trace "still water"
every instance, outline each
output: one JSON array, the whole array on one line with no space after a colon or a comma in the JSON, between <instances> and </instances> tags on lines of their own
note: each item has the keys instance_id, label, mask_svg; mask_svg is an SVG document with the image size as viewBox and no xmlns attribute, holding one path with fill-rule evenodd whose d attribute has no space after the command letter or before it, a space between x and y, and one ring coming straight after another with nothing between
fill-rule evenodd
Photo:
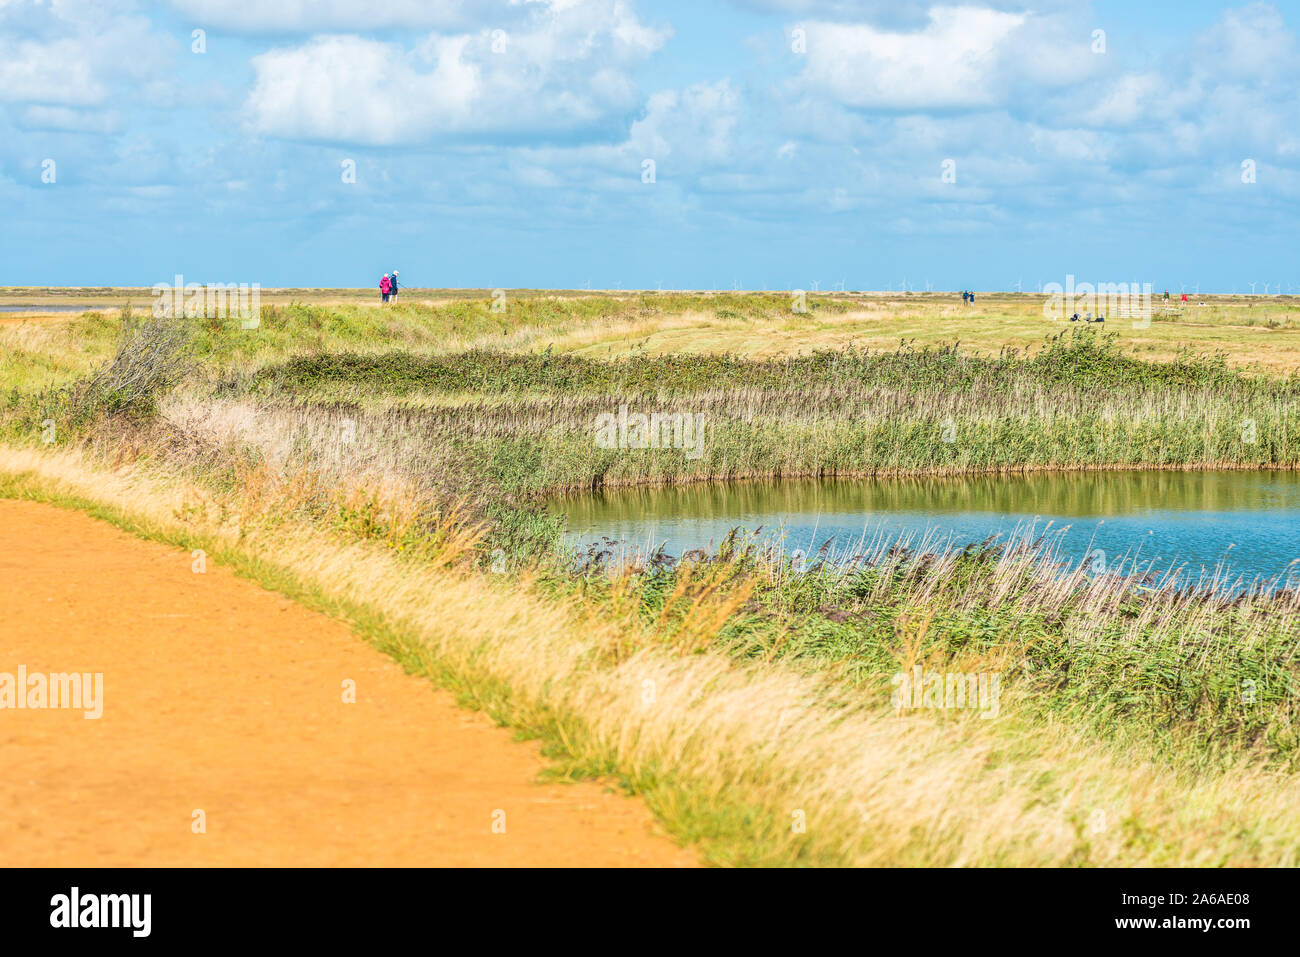
<instances>
[{"instance_id":1,"label":"still water","mask_svg":"<svg viewBox=\"0 0 1300 957\"><path fill-rule=\"evenodd\" d=\"M834 553L851 555L880 536L932 549L978 542L995 535L1002 541L1029 528L1060 533L1058 556L1063 560L1081 560L1101 549L1110 568L1122 562L1160 573L1181 565L1192 580L1221 566L1247 581L1285 576L1289 565L1300 556L1300 473L1284 471L1144 472L1078 472L1017 476L808 481L698 485L675 488L615 490L562 500L555 505L567 516L570 543L581 547L608 537L634 550L664 544L668 554L716 546L733 527L759 533L759 539L777 541L787 553L815 554L829 539Z\"/></svg>"}]
</instances>

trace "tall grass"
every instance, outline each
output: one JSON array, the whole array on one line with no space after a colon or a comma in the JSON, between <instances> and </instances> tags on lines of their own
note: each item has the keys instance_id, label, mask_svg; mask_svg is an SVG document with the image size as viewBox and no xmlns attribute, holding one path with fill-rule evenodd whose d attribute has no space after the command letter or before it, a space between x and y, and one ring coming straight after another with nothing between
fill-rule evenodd
<instances>
[{"instance_id":1,"label":"tall grass","mask_svg":"<svg viewBox=\"0 0 1300 957\"><path fill-rule=\"evenodd\" d=\"M1292 769L1300 763L1300 578L1262 581L1243 589L1224 574L1161 570L1135 564L1094 575L1085 563L1065 561L1059 554L1059 536L1036 536L1028 529L1001 544L932 548L880 537L836 556L824 545L807 570L766 543L730 537L715 555L677 561L667 555L639 556L591 545L576 578L564 570L546 579L550 587L606 609L630 629L673 635L683 615L674 598L705 570L747 584L742 602L717 629L717 646L742 659L783 660L831 670L863 694L887 702L892 676L921 662L930 670L994 671L1015 676L1022 721L1045 724L1061 720L1114 742L1120 741L1197 765L1247 753ZM918 636L907 637L903 622L926 623Z\"/></svg>"},{"instance_id":2,"label":"tall grass","mask_svg":"<svg viewBox=\"0 0 1300 957\"><path fill-rule=\"evenodd\" d=\"M1295 467L1300 460L1300 381L1246 377L1217 360L1186 356L1173 364L1148 363L1121 354L1113 339L1083 333L1052 339L1036 354L980 358L958 350L830 351L778 360L747 360L728 355L639 357L611 362L545 353L522 355L477 350L440 356L332 354L301 356L262 370L254 379L228 379L216 390L221 402L256 403L265 435L328 433L342 420L354 421L368 457L412 477L437 472L465 489L487 489L495 496L530 496L605 486L744 478L1031 470L1044 468ZM624 405L632 411L701 414L708 423L700 457L692 458L676 448L601 448L595 440L596 418ZM442 396L443 403L394 405L391 397Z\"/></svg>"}]
</instances>

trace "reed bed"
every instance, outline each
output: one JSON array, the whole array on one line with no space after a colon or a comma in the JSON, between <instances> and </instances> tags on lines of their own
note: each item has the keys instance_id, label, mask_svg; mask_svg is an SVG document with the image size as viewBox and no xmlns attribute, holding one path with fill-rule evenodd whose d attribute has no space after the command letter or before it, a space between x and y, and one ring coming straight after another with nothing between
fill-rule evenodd
<instances>
[{"instance_id":1,"label":"reed bed","mask_svg":"<svg viewBox=\"0 0 1300 957\"><path fill-rule=\"evenodd\" d=\"M186 407L186 426L200 428L205 416L228 424L233 407L259 423L245 435L254 445L282 448L288 436L308 447L350 430L358 442L356 456L411 477L441 475L454 485L510 500L607 486L732 480L737 478L1009 472L1057 468L1293 468L1300 464L1300 380L1247 377L1216 360L1189 356L1170 364L1142 362L1120 352L1113 338L1077 332L1056 337L1033 355L969 356L957 348L876 352L846 349L778 360L749 360L731 356L663 356L601 361L576 356L475 350L438 356L334 353L302 356L264 367L256 375L227 377ZM604 446L596 440L599 418L621 412L697 417L705 430L695 454L685 455L679 444L656 442L645 448Z\"/></svg>"}]
</instances>

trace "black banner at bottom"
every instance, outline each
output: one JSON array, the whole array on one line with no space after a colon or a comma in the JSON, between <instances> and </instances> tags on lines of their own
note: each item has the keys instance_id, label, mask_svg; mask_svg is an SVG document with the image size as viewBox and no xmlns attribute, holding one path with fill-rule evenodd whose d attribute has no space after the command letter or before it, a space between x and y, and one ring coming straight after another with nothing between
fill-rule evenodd
<instances>
[{"instance_id":1,"label":"black banner at bottom","mask_svg":"<svg viewBox=\"0 0 1300 957\"><path fill-rule=\"evenodd\" d=\"M1298 879L1295 871L1054 870L684 871L299 870L49 869L0 871L0 930L7 944L37 938L52 944L63 938L83 946L285 941L294 945L398 942L415 937L434 945L447 933L483 935L482 945L497 947L506 939L554 944L558 933L578 941L631 942L672 946L709 940L805 949L823 934L851 934L865 943L905 934L919 945L965 946L1017 937L1054 946L1099 940L1185 945L1194 938L1220 947L1259 942L1285 934L1293 926Z\"/></svg>"}]
</instances>

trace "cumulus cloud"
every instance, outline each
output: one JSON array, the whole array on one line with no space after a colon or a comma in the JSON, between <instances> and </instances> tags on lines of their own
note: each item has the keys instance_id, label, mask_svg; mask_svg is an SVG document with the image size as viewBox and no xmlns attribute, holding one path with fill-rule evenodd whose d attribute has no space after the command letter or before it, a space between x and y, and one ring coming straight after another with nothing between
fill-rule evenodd
<instances>
[{"instance_id":1,"label":"cumulus cloud","mask_svg":"<svg viewBox=\"0 0 1300 957\"><path fill-rule=\"evenodd\" d=\"M300 139L390 145L453 136L498 133L515 137L589 130L607 119L633 112L639 103L628 69L663 46L671 31L646 25L622 0L557 0L535 6L531 18L517 30L484 29L474 33L429 33L408 49L400 43L353 35L317 37L297 46L276 48L252 58L257 80L245 103L249 126L261 134Z\"/></svg>"},{"instance_id":2,"label":"cumulus cloud","mask_svg":"<svg viewBox=\"0 0 1300 957\"><path fill-rule=\"evenodd\" d=\"M1133 73L1119 77L1105 91L1097 103L1083 115L1084 120L1092 126L1130 126L1151 118L1152 110L1167 102L1170 91L1162 77L1152 73Z\"/></svg>"},{"instance_id":3,"label":"cumulus cloud","mask_svg":"<svg viewBox=\"0 0 1300 957\"><path fill-rule=\"evenodd\" d=\"M192 19L197 26L248 33L267 32L287 33L350 32L400 27L415 28L443 28L460 26L493 16L513 18L510 7L518 5L482 0L389 0L378 4L364 0L184 0L169 0L170 6Z\"/></svg>"},{"instance_id":4,"label":"cumulus cloud","mask_svg":"<svg viewBox=\"0 0 1300 957\"><path fill-rule=\"evenodd\" d=\"M1197 70L1228 79L1254 78L1259 79L1300 73L1295 34L1287 30L1282 14L1273 5L1257 2L1242 8L1227 10L1213 28L1202 34L1194 48L1192 62Z\"/></svg>"},{"instance_id":5,"label":"cumulus cloud","mask_svg":"<svg viewBox=\"0 0 1300 957\"><path fill-rule=\"evenodd\" d=\"M1231 148L1261 150L1279 157L1300 122L1300 103L1293 93L1300 78L1296 34L1288 30L1278 10L1266 4L1255 3L1243 8L1225 11L1217 22L1164 62L1101 77L1064 100L1066 116L1091 127L1128 135L1137 146L1151 147L1151 163L1159 164L1172 148L1185 159Z\"/></svg>"},{"instance_id":6,"label":"cumulus cloud","mask_svg":"<svg viewBox=\"0 0 1300 957\"><path fill-rule=\"evenodd\" d=\"M911 109L984 106L995 102L1000 61L1011 48L1013 35L1026 22L1026 15L969 7L934 7L929 13L929 22L923 30L906 32L882 29L870 25L815 22L806 25L807 46L806 66L799 80L803 90L827 94L839 102L856 107Z\"/></svg>"},{"instance_id":7,"label":"cumulus cloud","mask_svg":"<svg viewBox=\"0 0 1300 957\"><path fill-rule=\"evenodd\" d=\"M34 0L6 0L0 4L0 102L40 104L45 106L92 107L100 105L129 88L141 88L166 61L171 41L153 30L149 20L136 14L134 3L122 2L91 3L86 0L63 0L54 4ZM37 123L43 115L55 120L55 128L67 128L68 112L27 110L25 118Z\"/></svg>"},{"instance_id":8,"label":"cumulus cloud","mask_svg":"<svg viewBox=\"0 0 1300 957\"><path fill-rule=\"evenodd\" d=\"M733 135L740 118L740 98L728 79L712 83L699 83L681 90L666 90L655 93L649 99L644 116L632 124L626 148L647 158L666 158L688 152L691 163L722 163L732 158Z\"/></svg>"},{"instance_id":9,"label":"cumulus cloud","mask_svg":"<svg viewBox=\"0 0 1300 957\"><path fill-rule=\"evenodd\" d=\"M924 27L935 4L933 0L730 0L735 6L793 17L913 29ZM1026 13L1032 11L1043 13L1080 5L1080 0L986 0L978 5L985 9L1015 13Z\"/></svg>"},{"instance_id":10,"label":"cumulus cloud","mask_svg":"<svg viewBox=\"0 0 1300 957\"><path fill-rule=\"evenodd\" d=\"M717 81L693 84L685 88L661 90L651 95L641 116L632 122L623 140L612 144L595 143L570 146L520 147L510 168L513 181L586 192L607 191L624 194L639 193L645 197L671 195L680 201L708 177L729 171L744 177L754 164L750 151L740 149L737 140L747 116L742 96L728 78ZM655 163L656 186L648 190L641 177L646 159Z\"/></svg>"}]
</instances>

